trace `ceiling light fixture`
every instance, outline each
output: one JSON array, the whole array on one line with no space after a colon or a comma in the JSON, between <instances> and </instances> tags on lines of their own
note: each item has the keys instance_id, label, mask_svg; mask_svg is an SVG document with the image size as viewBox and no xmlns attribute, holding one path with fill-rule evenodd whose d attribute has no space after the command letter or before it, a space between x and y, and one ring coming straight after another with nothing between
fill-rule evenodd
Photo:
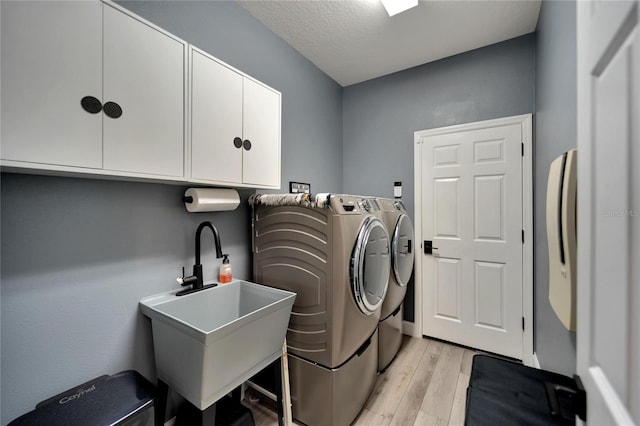
<instances>
[{"instance_id":1,"label":"ceiling light fixture","mask_svg":"<svg viewBox=\"0 0 640 426\"><path fill-rule=\"evenodd\" d=\"M414 7L418 5L418 0L381 0L383 5L387 12L390 17L405 11Z\"/></svg>"}]
</instances>

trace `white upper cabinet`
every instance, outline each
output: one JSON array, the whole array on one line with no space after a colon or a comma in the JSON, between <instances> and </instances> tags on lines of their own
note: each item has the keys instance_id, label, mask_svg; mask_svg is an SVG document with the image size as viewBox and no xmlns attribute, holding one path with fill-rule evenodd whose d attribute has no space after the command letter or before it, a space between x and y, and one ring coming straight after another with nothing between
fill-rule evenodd
<instances>
[{"instance_id":1,"label":"white upper cabinet","mask_svg":"<svg viewBox=\"0 0 640 426\"><path fill-rule=\"evenodd\" d=\"M242 183L242 151L234 145L234 139L242 137L242 106L243 76L213 60L196 50L191 49L191 179L217 181L228 183Z\"/></svg>"},{"instance_id":2,"label":"white upper cabinet","mask_svg":"<svg viewBox=\"0 0 640 426\"><path fill-rule=\"evenodd\" d=\"M243 105L243 183L251 185L261 185L280 188L280 123L281 102L280 94L250 79L244 78Z\"/></svg>"},{"instance_id":3,"label":"white upper cabinet","mask_svg":"<svg viewBox=\"0 0 640 426\"><path fill-rule=\"evenodd\" d=\"M1 1L1 115L0 165L4 171L111 177L115 179L146 179L170 182L191 182L211 185L280 189L281 117L281 94L194 47L189 44L110 1Z\"/></svg>"},{"instance_id":4,"label":"white upper cabinet","mask_svg":"<svg viewBox=\"0 0 640 426\"><path fill-rule=\"evenodd\" d=\"M104 6L104 109L104 169L110 170L179 177L184 176L184 70L186 46L180 41L111 7ZM112 119L107 112L108 102L114 102L122 109L122 116Z\"/></svg>"},{"instance_id":5,"label":"white upper cabinet","mask_svg":"<svg viewBox=\"0 0 640 426\"><path fill-rule=\"evenodd\" d=\"M122 11L115 5L93 1L63 2L22 2L1 2L2 36L2 143L0 155L5 166L57 170L55 166L89 168L88 173L108 174L157 175L170 178L184 178L185 43Z\"/></svg>"},{"instance_id":6,"label":"white upper cabinet","mask_svg":"<svg viewBox=\"0 0 640 426\"><path fill-rule=\"evenodd\" d=\"M102 36L101 32L103 8L100 2L57 2L1 1L1 106L2 114L0 155L3 160L7 160L91 168L102 168L102 142L100 138L102 126L102 113L88 113L81 107L81 99L90 96L98 100L102 98Z\"/></svg>"},{"instance_id":7,"label":"white upper cabinet","mask_svg":"<svg viewBox=\"0 0 640 426\"><path fill-rule=\"evenodd\" d=\"M216 184L264 188L280 188L280 147L281 97L280 93L246 76L203 52L192 47L191 57L191 180Z\"/></svg>"}]
</instances>

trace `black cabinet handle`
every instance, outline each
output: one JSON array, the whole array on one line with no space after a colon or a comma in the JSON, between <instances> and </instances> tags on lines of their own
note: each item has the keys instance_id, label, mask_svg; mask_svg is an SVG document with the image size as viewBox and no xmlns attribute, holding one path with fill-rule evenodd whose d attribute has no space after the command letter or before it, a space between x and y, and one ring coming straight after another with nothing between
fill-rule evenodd
<instances>
[{"instance_id":1,"label":"black cabinet handle","mask_svg":"<svg viewBox=\"0 0 640 426\"><path fill-rule=\"evenodd\" d=\"M251 142L248 139L244 141L243 144L244 149L248 151L250 150L252 146Z\"/></svg>"},{"instance_id":2,"label":"black cabinet handle","mask_svg":"<svg viewBox=\"0 0 640 426\"><path fill-rule=\"evenodd\" d=\"M117 103L113 102L106 102L103 107L104 113L109 117L115 119L119 118L122 114L123 113L122 109Z\"/></svg>"},{"instance_id":3,"label":"black cabinet handle","mask_svg":"<svg viewBox=\"0 0 640 426\"><path fill-rule=\"evenodd\" d=\"M243 143L242 139L239 137L235 137L233 142L235 147L239 149L242 147Z\"/></svg>"},{"instance_id":4,"label":"black cabinet handle","mask_svg":"<svg viewBox=\"0 0 640 426\"><path fill-rule=\"evenodd\" d=\"M96 114L100 112L103 108L101 102L96 98L92 96L86 96L81 99L81 105L83 109L87 112L92 114Z\"/></svg>"}]
</instances>

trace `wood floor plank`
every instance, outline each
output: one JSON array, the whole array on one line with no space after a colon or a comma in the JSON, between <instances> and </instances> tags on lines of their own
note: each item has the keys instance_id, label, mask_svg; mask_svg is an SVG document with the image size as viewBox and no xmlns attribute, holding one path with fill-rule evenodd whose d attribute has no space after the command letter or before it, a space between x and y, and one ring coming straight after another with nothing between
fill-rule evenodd
<instances>
[{"instance_id":1,"label":"wood floor plank","mask_svg":"<svg viewBox=\"0 0 640 426\"><path fill-rule=\"evenodd\" d=\"M423 355L428 345L428 341L421 339L411 339L403 345L399 352L397 357L387 370L379 376L379 385L369 399L365 407L366 408L379 414L386 418L391 419L396 412Z\"/></svg>"},{"instance_id":2,"label":"wood floor plank","mask_svg":"<svg viewBox=\"0 0 640 426\"><path fill-rule=\"evenodd\" d=\"M428 345L420 361L404 395L393 417L391 424L401 426L412 425L416 419L419 410L430 383L440 355L444 347L441 342L428 340Z\"/></svg>"},{"instance_id":3,"label":"wood floor plank","mask_svg":"<svg viewBox=\"0 0 640 426\"><path fill-rule=\"evenodd\" d=\"M389 372L385 372L378 375L374 388L371 395L365 404L364 408L368 409L376 405L382 396L381 396L384 391L385 383L388 382L389 378L387 374Z\"/></svg>"},{"instance_id":4,"label":"wood floor plank","mask_svg":"<svg viewBox=\"0 0 640 426\"><path fill-rule=\"evenodd\" d=\"M374 404L376 397L380 392L380 388L387 379L387 374L389 371L393 371L394 366L399 362L403 362L402 360L406 357L408 352L417 345L418 339L412 338L411 336L403 335L403 340L400 348L396 357L386 371L378 375L374 388L372 395L367 402L366 408Z\"/></svg>"},{"instance_id":5,"label":"wood floor plank","mask_svg":"<svg viewBox=\"0 0 640 426\"><path fill-rule=\"evenodd\" d=\"M392 418L376 412L370 410L366 408L364 408L359 415L353 424L353 426L386 426L390 425Z\"/></svg>"},{"instance_id":6,"label":"wood floor plank","mask_svg":"<svg viewBox=\"0 0 640 426\"><path fill-rule=\"evenodd\" d=\"M466 393L470 376L464 373L459 373L455 392L449 421L449 425L454 426L464 426L466 399Z\"/></svg>"},{"instance_id":7,"label":"wood floor plank","mask_svg":"<svg viewBox=\"0 0 640 426\"><path fill-rule=\"evenodd\" d=\"M479 353L471 349L465 349L462 363L461 372L467 375L470 375L473 357Z\"/></svg>"},{"instance_id":8,"label":"wood floor plank","mask_svg":"<svg viewBox=\"0 0 640 426\"><path fill-rule=\"evenodd\" d=\"M429 344L427 348L427 351L431 353L439 355L440 354L442 350L447 344L441 341L429 339L430 338L424 338Z\"/></svg>"},{"instance_id":9,"label":"wood floor plank","mask_svg":"<svg viewBox=\"0 0 640 426\"><path fill-rule=\"evenodd\" d=\"M412 426L446 426L449 424L446 420L436 417L432 416L421 411L419 411L415 420Z\"/></svg>"},{"instance_id":10,"label":"wood floor plank","mask_svg":"<svg viewBox=\"0 0 640 426\"><path fill-rule=\"evenodd\" d=\"M425 414L440 419L449 420L458 377L460 373L464 349L455 346L445 345L442 350L432 377L419 410Z\"/></svg>"}]
</instances>

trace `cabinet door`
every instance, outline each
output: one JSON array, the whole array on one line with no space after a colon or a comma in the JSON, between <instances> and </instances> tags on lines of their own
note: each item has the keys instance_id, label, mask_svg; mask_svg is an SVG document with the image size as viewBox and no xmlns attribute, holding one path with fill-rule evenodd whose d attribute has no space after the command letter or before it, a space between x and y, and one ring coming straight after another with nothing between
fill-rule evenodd
<instances>
[{"instance_id":1,"label":"cabinet door","mask_svg":"<svg viewBox=\"0 0 640 426\"><path fill-rule=\"evenodd\" d=\"M242 150L234 145L234 138L242 138L242 92L243 76L195 50L192 50L192 63L191 112L192 116L191 129L191 175L193 179L235 183L242 183Z\"/></svg>"},{"instance_id":2,"label":"cabinet door","mask_svg":"<svg viewBox=\"0 0 640 426\"><path fill-rule=\"evenodd\" d=\"M87 113L81 106L81 99L86 96L94 96L99 102L102 97L102 35L100 29L102 25L102 4L98 2L59 2L1 1L1 107L2 111L1 134L2 145L1 158L7 160L95 168L101 168L102 144L101 137L102 113Z\"/></svg>"},{"instance_id":3,"label":"cabinet door","mask_svg":"<svg viewBox=\"0 0 640 426\"><path fill-rule=\"evenodd\" d=\"M184 176L184 76L185 44L163 32L109 6L104 5L104 169L110 170L169 176ZM120 106L123 114L117 118L108 117L107 102L113 102Z\"/></svg>"},{"instance_id":4,"label":"cabinet door","mask_svg":"<svg viewBox=\"0 0 640 426\"><path fill-rule=\"evenodd\" d=\"M244 140L250 141L251 149L244 150L243 161L243 183L280 188L280 113L281 109L280 102L280 94L269 89L245 77L244 82L244 101L243 105L244 113Z\"/></svg>"}]
</instances>

